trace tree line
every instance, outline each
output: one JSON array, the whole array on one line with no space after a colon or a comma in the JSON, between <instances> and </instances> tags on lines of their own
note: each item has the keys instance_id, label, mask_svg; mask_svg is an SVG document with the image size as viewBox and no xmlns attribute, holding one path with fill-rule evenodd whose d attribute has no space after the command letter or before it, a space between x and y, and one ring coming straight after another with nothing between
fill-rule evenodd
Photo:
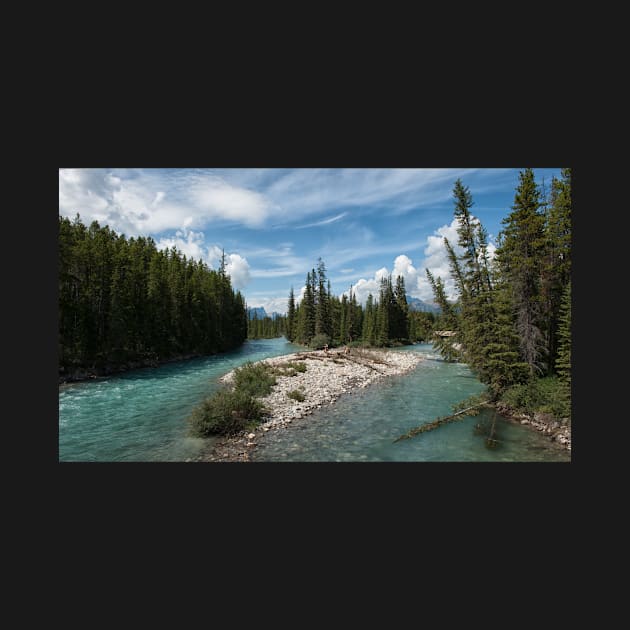
<instances>
[{"instance_id":1,"label":"tree line","mask_svg":"<svg viewBox=\"0 0 630 630\"><path fill-rule=\"evenodd\" d=\"M247 336L247 318L244 298L239 291L234 291L225 267L225 255L218 270L213 270L200 260L189 259L175 248L159 250L152 238L119 236L107 226L102 227L95 221L86 227L77 214L74 220L59 216L59 283L58 306L59 328L59 369L66 372L79 368L115 367L130 362L160 361L183 355L208 354L229 350L241 344Z\"/></svg>"},{"instance_id":2,"label":"tree line","mask_svg":"<svg viewBox=\"0 0 630 630\"><path fill-rule=\"evenodd\" d=\"M447 360L461 360L467 363L486 385L494 401L511 387L534 386L539 378L558 379L557 393L563 404L555 406L566 414L570 413L571 344L571 170L563 168L560 178L553 177L549 192L536 183L532 169L524 169L520 174L510 214L503 219L494 257L490 257L485 227L471 213L473 202L470 190L458 179L454 186L454 215L458 221L458 245L462 253L457 253L448 239L444 240L457 293L456 302L447 300L443 281L425 270L436 300L441 307L445 327L456 332L455 336L437 339L436 343Z\"/></svg>"},{"instance_id":3,"label":"tree line","mask_svg":"<svg viewBox=\"0 0 630 630\"><path fill-rule=\"evenodd\" d=\"M297 305L293 288L289 292L286 321L286 335L289 341L314 347L331 346L343 344L358 344L378 347L427 340L433 328L440 319L432 313L410 312L407 301L404 277L398 276L394 282L391 275L381 278L378 297L368 294L365 307L357 302L356 295L352 290L340 297L332 294L324 261L319 257L317 267L307 273L304 294L301 301Z\"/></svg>"},{"instance_id":4,"label":"tree line","mask_svg":"<svg viewBox=\"0 0 630 630\"><path fill-rule=\"evenodd\" d=\"M277 315L274 317L267 316L259 318L254 310L254 312L248 321L248 339L264 339L281 337L286 334L286 316Z\"/></svg>"}]
</instances>

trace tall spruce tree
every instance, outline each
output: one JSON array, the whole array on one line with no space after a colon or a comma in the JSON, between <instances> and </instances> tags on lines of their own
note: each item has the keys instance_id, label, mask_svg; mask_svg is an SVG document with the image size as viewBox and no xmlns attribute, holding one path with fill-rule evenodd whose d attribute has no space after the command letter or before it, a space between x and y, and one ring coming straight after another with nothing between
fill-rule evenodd
<instances>
[{"instance_id":1,"label":"tall spruce tree","mask_svg":"<svg viewBox=\"0 0 630 630\"><path fill-rule=\"evenodd\" d=\"M502 241L497 253L502 279L510 288L512 305L515 315L516 329L519 336L520 353L522 360L528 364L531 377L542 372L541 360L545 351L543 336L541 330L542 321L541 294L541 268L545 244L544 237L544 217L539 211L541 205L539 189L535 181L533 169L527 168L519 174L519 183L510 215L503 220Z\"/></svg>"},{"instance_id":2,"label":"tall spruce tree","mask_svg":"<svg viewBox=\"0 0 630 630\"><path fill-rule=\"evenodd\" d=\"M333 328L331 314L329 294L327 291L327 284L326 269L324 261L320 258L318 259L317 272L316 297L316 309L315 334L320 334L332 339Z\"/></svg>"},{"instance_id":3,"label":"tall spruce tree","mask_svg":"<svg viewBox=\"0 0 630 630\"><path fill-rule=\"evenodd\" d=\"M552 178L550 199L545 217L545 253L541 267L541 294L544 320L543 325L548 351L547 371L553 373L558 352L558 330L560 311L564 291L571 277L571 169L562 169L560 179Z\"/></svg>"},{"instance_id":4,"label":"tall spruce tree","mask_svg":"<svg viewBox=\"0 0 630 630\"><path fill-rule=\"evenodd\" d=\"M287 339L292 342L295 340L296 313L295 300L293 286L291 286L288 301L287 312L286 331Z\"/></svg>"},{"instance_id":5,"label":"tall spruce tree","mask_svg":"<svg viewBox=\"0 0 630 630\"><path fill-rule=\"evenodd\" d=\"M367 345L372 346L376 345L376 323L374 301L372 293L369 293L366 303L362 335L363 342Z\"/></svg>"}]
</instances>

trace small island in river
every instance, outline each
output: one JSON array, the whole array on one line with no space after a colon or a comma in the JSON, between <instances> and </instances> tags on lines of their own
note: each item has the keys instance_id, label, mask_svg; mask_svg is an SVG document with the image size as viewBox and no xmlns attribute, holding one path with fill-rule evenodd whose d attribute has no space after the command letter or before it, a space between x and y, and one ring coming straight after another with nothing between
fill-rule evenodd
<instances>
[{"instance_id":1,"label":"small island in river","mask_svg":"<svg viewBox=\"0 0 630 630\"><path fill-rule=\"evenodd\" d=\"M331 405L343 394L366 387L387 377L404 374L413 369L424 357L415 353L401 352L372 349L368 350L354 348L301 352L265 360L258 362L278 369L298 362L306 367L304 371L290 370L288 374L278 376L270 394L260 399L266 410L265 421L252 431L229 437L218 439L209 450L198 457L195 461L249 461L253 451L267 432L280 429L324 406ZM234 371L230 371L219 380L228 385L233 379Z\"/></svg>"}]
</instances>

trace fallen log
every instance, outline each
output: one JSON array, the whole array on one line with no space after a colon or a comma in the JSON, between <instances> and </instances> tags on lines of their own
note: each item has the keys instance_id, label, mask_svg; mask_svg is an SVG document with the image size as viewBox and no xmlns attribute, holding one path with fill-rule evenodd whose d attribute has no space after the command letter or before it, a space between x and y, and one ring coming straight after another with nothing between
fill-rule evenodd
<instances>
[{"instance_id":1,"label":"fallen log","mask_svg":"<svg viewBox=\"0 0 630 630\"><path fill-rule=\"evenodd\" d=\"M394 440L394 443L405 439L409 439L421 433L432 430L449 422L460 420L462 419L460 416L464 415L472 409L489 404L485 401L466 408L448 416L441 417L429 423L424 424L412 429L408 432L400 436Z\"/></svg>"}]
</instances>

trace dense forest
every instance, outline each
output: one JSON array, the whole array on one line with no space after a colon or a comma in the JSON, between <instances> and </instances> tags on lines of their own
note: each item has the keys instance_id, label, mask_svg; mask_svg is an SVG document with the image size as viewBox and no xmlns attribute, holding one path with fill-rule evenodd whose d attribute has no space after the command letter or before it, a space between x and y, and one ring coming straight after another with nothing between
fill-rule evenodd
<instances>
[{"instance_id":1,"label":"dense forest","mask_svg":"<svg viewBox=\"0 0 630 630\"><path fill-rule=\"evenodd\" d=\"M437 344L446 359L465 361L487 386L491 401L501 399L516 407L543 409L559 417L570 417L571 349L571 170L563 169L560 179L552 178L549 193L536 183L532 168L520 172L511 213L503 221L495 256L489 257L486 229L470 212L473 202L471 191L458 180L454 185L455 216L458 220L458 246L463 253L456 253L452 243L444 239L458 296L454 304L446 299L443 282L426 270L436 300L442 308L446 328L455 332L454 336L435 339Z\"/></svg>"},{"instance_id":2,"label":"dense forest","mask_svg":"<svg viewBox=\"0 0 630 630\"><path fill-rule=\"evenodd\" d=\"M248 339L278 338L286 334L286 316L277 315L274 317L267 316L259 318L255 311L248 321Z\"/></svg>"},{"instance_id":3,"label":"dense forest","mask_svg":"<svg viewBox=\"0 0 630 630\"><path fill-rule=\"evenodd\" d=\"M371 346L378 347L428 340L434 327L441 321L441 317L428 312L410 311L407 302L404 278L399 276L393 281L391 275L381 279L378 298L368 295L365 307L358 303L355 294L350 290L348 295L344 294L340 298L332 294L324 262L320 257L316 268L307 273L303 299L297 305L292 287L290 291L286 320L286 336L290 341L317 348L342 344Z\"/></svg>"},{"instance_id":4,"label":"dense forest","mask_svg":"<svg viewBox=\"0 0 630 630\"><path fill-rule=\"evenodd\" d=\"M245 302L240 292L233 290L229 276L225 271L225 258L218 270L211 270L204 262L188 259L174 247L168 250L158 250L152 238L128 238L94 222L86 228L78 214L74 220L59 216L59 369L61 374L70 375L77 370L112 371L130 364L150 364L181 356L209 354L228 350L241 344L247 336L247 320Z\"/></svg>"}]
</instances>

